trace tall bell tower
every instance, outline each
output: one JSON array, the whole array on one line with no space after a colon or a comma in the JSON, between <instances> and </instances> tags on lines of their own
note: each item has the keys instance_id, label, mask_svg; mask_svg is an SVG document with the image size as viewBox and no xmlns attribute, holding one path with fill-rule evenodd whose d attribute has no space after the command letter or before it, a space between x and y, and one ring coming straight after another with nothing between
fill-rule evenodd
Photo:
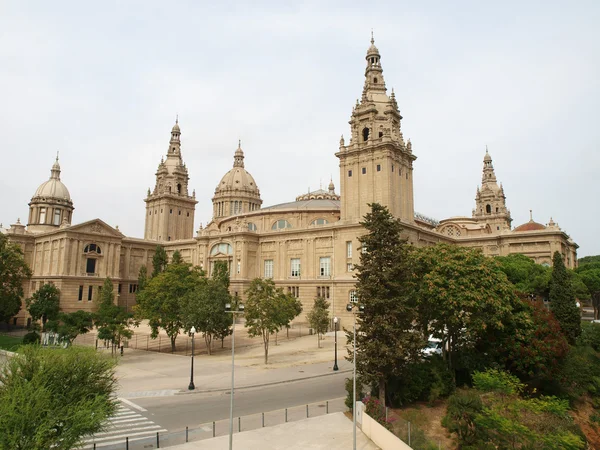
<instances>
[{"instance_id":1,"label":"tall bell tower","mask_svg":"<svg viewBox=\"0 0 600 450\"><path fill-rule=\"evenodd\" d=\"M372 37L366 58L365 80L361 100L356 102L349 123L351 127L351 137L347 146L342 135L337 156L340 161L341 203L341 221L359 222L369 210L368 203L379 203L387 207L394 216L410 223L414 220L413 183L413 161L417 158L413 155L411 141L405 142L401 130L401 116L393 89L388 97L381 62L381 57Z\"/></svg>"},{"instance_id":2,"label":"tall bell tower","mask_svg":"<svg viewBox=\"0 0 600 450\"><path fill-rule=\"evenodd\" d=\"M183 162L181 155L180 128L177 120L172 129L166 160L162 158L156 173L156 182L153 192L149 188L146 200L146 214L144 238L149 240L164 241L171 241L192 238L194 229L194 215L196 202L194 193L190 196L188 190L188 183L189 179L187 167Z\"/></svg>"}]
</instances>

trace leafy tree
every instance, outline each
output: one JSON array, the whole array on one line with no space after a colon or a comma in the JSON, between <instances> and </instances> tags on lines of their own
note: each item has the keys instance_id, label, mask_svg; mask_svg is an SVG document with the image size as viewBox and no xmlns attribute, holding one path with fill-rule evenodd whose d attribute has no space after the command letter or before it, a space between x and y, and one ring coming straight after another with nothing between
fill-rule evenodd
<instances>
[{"instance_id":1,"label":"leafy tree","mask_svg":"<svg viewBox=\"0 0 600 450\"><path fill-rule=\"evenodd\" d=\"M189 291L183 299L183 320L184 328L189 331L193 325L199 333L203 334L209 355L212 354L212 343L213 339L230 334L230 328L232 324L232 315L227 313L225 310L227 303L231 303L231 296L221 280L216 279L208 279L203 278L201 282L197 283L194 289Z\"/></svg>"},{"instance_id":2,"label":"leafy tree","mask_svg":"<svg viewBox=\"0 0 600 450\"><path fill-rule=\"evenodd\" d=\"M537 264L530 258L522 254L514 254L503 257L499 256L494 258L500 263L500 268L506 275L509 281L514 284L515 288L522 294L533 294L539 299L547 299L549 292L549 286L551 274L551 268Z\"/></svg>"},{"instance_id":3,"label":"leafy tree","mask_svg":"<svg viewBox=\"0 0 600 450\"><path fill-rule=\"evenodd\" d=\"M157 245L152 261L153 267L152 277L154 277L166 270L168 263L168 256L163 246Z\"/></svg>"},{"instance_id":4,"label":"leafy tree","mask_svg":"<svg viewBox=\"0 0 600 450\"><path fill-rule=\"evenodd\" d=\"M574 344L577 338L581 333L581 319L580 312L576 305L576 301L571 280L566 270L562 256L559 252L555 252L553 256L553 265L549 296L551 309L559 323L562 331L570 344Z\"/></svg>"},{"instance_id":5,"label":"leafy tree","mask_svg":"<svg viewBox=\"0 0 600 450\"><path fill-rule=\"evenodd\" d=\"M505 328L505 324L513 321L512 313L518 301L513 285L509 282L496 260L486 257L480 250L443 244L419 249L414 254L415 274L414 283L418 304L419 315L417 321L425 335L432 335L443 340L444 356L449 360L449 367L456 369L454 362L454 355L475 349L476 354L482 353L476 349L477 343L481 342L491 334L502 332Z\"/></svg>"},{"instance_id":6,"label":"leafy tree","mask_svg":"<svg viewBox=\"0 0 600 450\"><path fill-rule=\"evenodd\" d=\"M180 264L184 263L184 262L178 249L173 254L171 262L171 264Z\"/></svg>"},{"instance_id":7,"label":"leafy tree","mask_svg":"<svg viewBox=\"0 0 600 450\"><path fill-rule=\"evenodd\" d=\"M227 262L221 261L215 261L212 273L212 278L217 282L221 283L224 287L228 289L230 285L230 279L229 270Z\"/></svg>"},{"instance_id":8,"label":"leafy tree","mask_svg":"<svg viewBox=\"0 0 600 450\"><path fill-rule=\"evenodd\" d=\"M123 338L131 338L133 334L131 327L137 324L132 313L127 312L126 309L119 306L114 303L114 287L112 281L107 277L104 282L98 301L98 308L94 316L95 324L98 330L98 339L111 342L112 346L112 352L115 352L115 347L119 346Z\"/></svg>"},{"instance_id":9,"label":"leafy tree","mask_svg":"<svg viewBox=\"0 0 600 450\"><path fill-rule=\"evenodd\" d=\"M202 272L186 263L168 265L165 271L160 273L149 280L143 291L137 295L137 304L134 308L137 319L147 319L151 328L151 338L157 338L160 327L165 330L171 341L171 349L175 352L175 341L184 323L184 317L183 300L189 292L195 289L197 284L201 282Z\"/></svg>"},{"instance_id":10,"label":"leafy tree","mask_svg":"<svg viewBox=\"0 0 600 450\"><path fill-rule=\"evenodd\" d=\"M256 278L251 282L250 286L246 292L247 296L247 301L245 307L245 316L248 333L251 337L257 336L261 336L263 340L265 360L266 365L268 362L268 355L270 335L278 331L296 317L292 315L298 310L295 306L296 299L290 295L284 294L282 288L276 288L274 282L270 279L264 279Z\"/></svg>"},{"instance_id":11,"label":"leafy tree","mask_svg":"<svg viewBox=\"0 0 600 450\"><path fill-rule=\"evenodd\" d=\"M356 333L357 370L367 382L378 383L380 403L385 404L387 378L393 375L399 376L407 364L419 358L419 354L425 342L421 335L413 331L413 321L417 319L415 306L408 283L411 278L411 272L408 258L409 250L406 240L401 237L402 227L400 221L392 216L388 209L380 204L370 204L371 212L367 213L362 224L368 232L359 239L364 250L360 255L360 264L355 267L358 281L356 286L359 302L365 306L365 312L357 316L357 323L360 333ZM352 344L352 332L347 332L348 341ZM353 358L352 348L349 348L349 360Z\"/></svg>"},{"instance_id":12,"label":"leafy tree","mask_svg":"<svg viewBox=\"0 0 600 450\"><path fill-rule=\"evenodd\" d=\"M48 449L67 450L81 447L85 438L104 429L108 419L117 411L116 382L114 374L114 362L91 349L73 347L66 349L47 349L36 346L24 346L19 357L11 358L0 371L0 450L43 450Z\"/></svg>"},{"instance_id":13,"label":"leafy tree","mask_svg":"<svg viewBox=\"0 0 600 450\"><path fill-rule=\"evenodd\" d=\"M146 285L148 280L147 267L144 265L142 265L139 270L138 277L138 292L142 291Z\"/></svg>"},{"instance_id":14,"label":"leafy tree","mask_svg":"<svg viewBox=\"0 0 600 450\"><path fill-rule=\"evenodd\" d=\"M316 332L318 341L318 345L319 349L321 346L320 342L321 338L321 334L323 334L327 331L329 324L329 311L330 303L326 301L326 299L322 297L317 297L314 301L313 309L308 313L307 318L312 329Z\"/></svg>"},{"instance_id":15,"label":"leafy tree","mask_svg":"<svg viewBox=\"0 0 600 450\"><path fill-rule=\"evenodd\" d=\"M594 309L594 319L600 319L600 256L594 256L592 257L586 257L579 260L579 267L575 271L587 288L591 298Z\"/></svg>"},{"instance_id":16,"label":"leafy tree","mask_svg":"<svg viewBox=\"0 0 600 450\"><path fill-rule=\"evenodd\" d=\"M7 322L13 317L17 315L21 307L21 300L24 294L23 289L23 282L31 277L31 271L25 261L23 253L19 246L8 241L8 237L0 232L0 322Z\"/></svg>"},{"instance_id":17,"label":"leafy tree","mask_svg":"<svg viewBox=\"0 0 600 450\"><path fill-rule=\"evenodd\" d=\"M52 284L47 283L41 286L32 296L26 300L26 307L34 322L42 320L42 331L45 331L47 321L53 321L57 319L60 311L60 292L58 288Z\"/></svg>"},{"instance_id":18,"label":"leafy tree","mask_svg":"<svg viewBox=\"0 0 600 450\"><path fill-rule=\"evenodd\" d=\"M71 345L78 335L88 333L93 326L93 314L89 312L80 310L70 313L61 312L56 320L48 324L48 329L58 334L61 340L66 340L68 345Z\"/></svg>"},{"instance_id":19,"label":"leafy tree","mask_svg":"<svg viewBox=\"0 0 600 450\"><path fill-rule=\"evenodd\" d=\"M488 340L491 349L496 348L501 350L505 355L499 355L498 361L504 360L507 369L531 386L537 387L557 377L561 363L569 352L568 342L560 331L560 325L552 313L546 309L540 301L531 302L527 300L522 300L523 320L515 320L512 327L508 324L502 336L496 340L491 335ZM513 310L513 316L519 315L519 311Z\"/></svg>"}]
</instances>

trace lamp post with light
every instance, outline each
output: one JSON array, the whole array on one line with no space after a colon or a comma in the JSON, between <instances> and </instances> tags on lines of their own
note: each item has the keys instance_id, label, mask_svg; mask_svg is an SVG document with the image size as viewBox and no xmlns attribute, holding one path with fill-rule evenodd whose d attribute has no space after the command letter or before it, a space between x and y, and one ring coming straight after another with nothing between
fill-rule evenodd
<instances>
[{"instance_id":1,"label":"lamp post with light","mask_svg":"<svg viewBox=\"0 0 600 450\"><path fill-rule=\"evenodd\" d=\"M230 405L230 413L229 436L229 449L232 450L233 446L233 416L234 394L234 359L235 337L235 332L236 314L244 314L244 306L241 302L237 306L237 310L233 310L231 304L227 303L225 306L226 313L232 314L232 355L231 378Z\"/></svg>"},{"instance_id":2,"label":"lamp post with light","mask_svg":"<svg viewBox=\"0 0 600 450\"><path fill-rule=\"evenodd\" d=\"M192 326L191 330L190 328L190 333L192 340L191 362L191 367L190 382L188 388L190 390L194 390L195 388L194 382L193 379L194 359L194 336L196 332L196 328Z\"/></svg>"},{"instance_id":3,"label":"lamp post with light","mask_svg":"<svg viewBox=\"0 0 600 450\"><path fill-rule=\"evenodd\" d=\"M364 305L359 305L356 303L349 303L346 307L346 311L353 313L353 449L356 450L356 314L364 313Z\"/></svg>"},{"instance_id":4,"label":"lamp post with light","mask_svg":"<svg viewBox=\"0 0 600 450\"><path fill-rule=\"evenodd\" d=\"M338 320L339 320L337 316L333 318L334 326L334 337L335 335L334 342L334 362L333 371L337 371L339 368L338 369L337 358L337 336Z\"/></svg>"}]
</instances>

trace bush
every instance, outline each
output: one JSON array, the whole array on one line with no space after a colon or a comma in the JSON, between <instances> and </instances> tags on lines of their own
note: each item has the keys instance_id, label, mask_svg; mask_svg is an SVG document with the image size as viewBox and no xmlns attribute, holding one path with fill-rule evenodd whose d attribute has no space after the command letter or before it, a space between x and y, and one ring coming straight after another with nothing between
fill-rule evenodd
<instances>
[{"instance_id":1,"label":"bush","mask_svg":"<svg viewBox=\"0 0 600 450\"><path fill-rule=\"evenodd\" d=\"M380 403L379 398L368 396L362 400L365 405L365 412L373 419L384 427L390 431L392 430L392 424L393 420L386 419L386 415L385 406Z\"/></svg>"},{"instance_id":2,"label":"bush","mask_svg":"<svg viewBox=\"0 0 600 450\"><path fill-rule=\"evenodd\" d=\"M23 345L34 344L39 344L41 340L40 336L37 332L33 331L34 332L27 333L23 338Z\"/></svg>"},{"instance_id":3,"label":"bush","mask_svg":"<svg viewBox=\"0 0 600 450\"><path fill-rule=\"evenodd\" d=\"M472 445L476 444L478 440L477 431L475 424L475 420L477 416L483 409L483 404L479 393L473 390L461 390L450 397L448 401L447 412L442 421L442 425L447 428L450 432L456 432L461 445Z\"/></svg>"},{"instance_id":4,"label":"bush","mask_svg":"<svg viewBox=\"0 0 600 450\"><path fill-rule=\"evenodd\" d=\"M588 346L592 347L595 351L600 351L600 324L587 322L582 322L582 332L577 342L577 346Z\"/></svg>"},{"instance_id":5,"label":"bush","mask_svg":"<svg viewBox=\"0 0 600 450\"><path fill-rule=\"evenodd\" d=\"M392 377L388 380L387 387L387 395L391 405L397 407L419 401L427 401L431 403L442 397L446 397L454 392L455 386L452 374L440 355L432 355L426 359L409 365L405 369L403 376L399 377Z\"/></svg>"},{"instance_id":6,"label":"bush","mask_svg":"<svg viewBox=\"0 0 600 450\"><path fill-rule=\"evenodd\" d=\"M345 388L347 395L345 400L345 404L347 408L351 411L353 411L353 378L345 378ZM359 401L365 397L365 393L363 391L363 384L358 376L356 386L356 400Z\"/></svg>"},{"instance_id":7,"label":"bush","mask_svg":"<svg viewBox=\"0 0 600 450\"><path fill-rule=\"evenodd\" d=\"M591 347L587 346L572 347L561 367L559 374L559 383L557 395L566 396L573 402L577 401L586 394L588 394L593 397L600 397L600 357L596 351Z\"/></svg>"}]
</instances>

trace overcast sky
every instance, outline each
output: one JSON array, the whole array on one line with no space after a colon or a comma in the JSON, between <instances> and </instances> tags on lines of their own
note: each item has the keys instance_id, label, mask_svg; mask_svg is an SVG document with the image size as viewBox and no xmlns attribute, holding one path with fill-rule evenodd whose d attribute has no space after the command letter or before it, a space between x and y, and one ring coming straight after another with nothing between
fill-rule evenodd
<instances>
[{"instance_id":1,"label":"overcast sky","mask_svg":"<svg viewBox=\"0 0 600 450\"><path fill-rule=\"evenodd\" d=\"M63 179L75 204L74 224L98 217L129 236L143 237L146 190L154 185L157 166L166 150L177 113L182 132L182 152L197 199L195 227L212 219L211 197L221 177L231 168L238 139L242 139L246 168L256 179L265 206L293 200L298 195L333 180L339 186L337 151L341 133L348 137L351 108L362 91L366 52L373 27L388 90L394 87L403 118L403 134L413 142L415 210L437 219L471 214L487 144L499 179L503 183L514 226L528 221L530 208L536 221L546 224L551 217L580 245L579 256L600 254L599 230L600 106L600 4L597 0L565 2L534 1L474 2L349 2L283 2L119 1L89 2L0 0L0 136L1 140L0 221L5 227L19 219L27 223L28 203L39 184L47 180L58 149Z\"/></svg>"}]
</instances>

